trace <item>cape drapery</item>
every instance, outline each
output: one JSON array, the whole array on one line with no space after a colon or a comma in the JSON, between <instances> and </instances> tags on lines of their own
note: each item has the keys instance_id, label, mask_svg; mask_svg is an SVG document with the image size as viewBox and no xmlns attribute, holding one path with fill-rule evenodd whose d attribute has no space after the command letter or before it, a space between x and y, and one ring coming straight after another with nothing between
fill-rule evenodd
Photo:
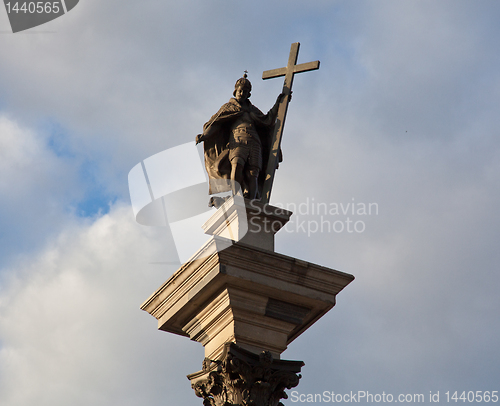
<instances>
[{"instance_id":1,"label":"cape drapery","mask_svg":"<svg viewBox=\"0 0 500 406\"><path fill-rule=\"evenodd\" d=\"M231 127L235 120L242 115L247 110L253 120L262 145L263 162L263 166L260 172L258 182L258 199L261 195L266 173L271 141L272 133L276 119L278 107L278 103L265 115L247 99L247 105L243 106L234 98L231 98L228 103L224 104L217 113L213 115L203 128L204 144L205 166L210 180L230 179L231 171L231 165L229 161L229 149L228 144L231 133ZM230 183L210 181L209 194L213 194L231 190ZM245 185L241 185L243 189Z\"/></svg>"}]
</instances>

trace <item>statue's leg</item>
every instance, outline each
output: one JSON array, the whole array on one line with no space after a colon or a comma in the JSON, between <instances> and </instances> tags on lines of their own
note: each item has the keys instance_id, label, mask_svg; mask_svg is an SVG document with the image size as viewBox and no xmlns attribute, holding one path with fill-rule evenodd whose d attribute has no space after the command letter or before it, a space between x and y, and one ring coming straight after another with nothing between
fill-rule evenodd
<instances>
[{"instance_id":1,"label":"statue's leg","mask_svg":"<svg viewBox=\"0 0 500 406\"><path fill-rule=\"evenodd\" d=\"M255 176L251 176L249 180L249 193L250 197L248 197L252 200L256 199L257 195L258 187L258 178Z\"/></svg>"},{"instance_id":2,"label":"statue's leg","mask_svg":"<svg viewBox=\"0 0 500 406\"><path fill-rule=\"evenodd\" d=\"M250 151L247 163L246 172L245 174L247 182L249 195L248 198L252 200L256 199L258 195L258 179L260 171L262 167L262 156L260 144L256 142L253 142L250 147Z\"/></svg>"},{"instance_id":3,"label":"statue's leg","mask_svg":"<svg viewBox=\"0 0 500 406\"><path fill-rule=\"evenodd\" d=\"M235 183L236 182L238 183L241 188L243 188L244 175L243 172L244 166L241 162L240 163L241 159L232 159L231 162L232 167L231 174L231 180L233 180L232 185L231 184L233 195L234 195L238 192L238 188Z\"/></svg>"},{"instance_id":4,"label":"statue's leg","mask_svg":"<svg viewBox=\"0 0 500 406\"><path fill-rule=\"evenodd\" d=\"M245 190L245 175L244 171L248 157L250 152L250 148L246 144L240 145L238 145L230 150L229 155L230 160L231 164L231 179L233 181L232 187L233 195L238 192L238 188L234 183L236 181L241 189L241 193L243 194Z\"/></svg>"},{"instance_id":5,"label":"statue's leg","mask_svg":"<svg viewBox=\"0 0 500 406\"><path fill-rule=\"evenodd\" d=\"M246 179L248 187L248 191L249 193L248 198L252 200L256 199L258 190L258 178L259 172L258 168L252 167L254 168L249 168L246 172Z\"/></svg>"}]
</instances>

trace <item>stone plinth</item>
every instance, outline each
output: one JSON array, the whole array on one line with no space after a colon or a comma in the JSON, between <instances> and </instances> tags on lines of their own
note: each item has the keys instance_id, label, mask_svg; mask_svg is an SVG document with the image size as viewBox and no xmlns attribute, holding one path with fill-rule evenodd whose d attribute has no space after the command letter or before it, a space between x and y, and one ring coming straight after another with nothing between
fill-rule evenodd
<instances>
[{"instance_id":1,"label":"stone plinth","mask_svg":"<svg viewBox=\"0 0 500 406\"><path fill-rule=\"evenodd\" d=\"M288 221L293 212L267 204L263 204L255 200L251 201L240 197L236 199L231 197L212 215L202 227L207 235L214 235L267 250L274 251L274 236Z\"/></svg>"},{"instance_id":2,"label":"stone plinth","mask_svg":"<svg viewBox=\"0 0 500 406\"><path fill-rule=\"evenodd\" d=\"M185 264L180 267L140 308L157 318L159 329L188 337L203 344L205 348L205 356L212 360L222 359L225 343L233 342L242 348L255 353L268 351L277 359L290 343L335 305L336 295L355 278L351 275L273 252L274 244L274 233L288 221L290 213L268 205L265 211L257 206L251 207L247 204L246 208L249 227L249 232L241 238L239 242L223 250L218 250L222 245L219 236L215 235ZM221 209L207 223L206 229L220 235L228 232L228 227L233 227L232 235L243 235L237 231L242 225L237 211L243 209L229 205ZM265 223L275 223L275 230L256 226Z\"/></svg>"}]
</instances>

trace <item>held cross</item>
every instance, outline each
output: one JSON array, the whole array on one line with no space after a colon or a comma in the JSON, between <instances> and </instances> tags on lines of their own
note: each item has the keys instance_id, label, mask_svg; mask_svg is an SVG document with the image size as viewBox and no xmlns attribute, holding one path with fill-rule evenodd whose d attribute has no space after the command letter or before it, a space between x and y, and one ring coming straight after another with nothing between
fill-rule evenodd
<instances>
[{"instance_id":1,"label":"held cross","mask_svg":"<svg viewBox=\"0 0 500 406\"><path fill-rule=\"evenodd\" d=\"M278 158L283 130L290 98L294 75L298 73L319 69L320 61L315 61L296 65L300 44L301 43L292 43L287 66L282 68L264 71L261 79L267 79L284 76L285 78L282 93L285 95L280 103L277 115L277 120L275 126L271 143L270 153L267 168L261 201L264 203L269 203L272 186L276 169L278 162Z\"/></svg>"}]
</instances>

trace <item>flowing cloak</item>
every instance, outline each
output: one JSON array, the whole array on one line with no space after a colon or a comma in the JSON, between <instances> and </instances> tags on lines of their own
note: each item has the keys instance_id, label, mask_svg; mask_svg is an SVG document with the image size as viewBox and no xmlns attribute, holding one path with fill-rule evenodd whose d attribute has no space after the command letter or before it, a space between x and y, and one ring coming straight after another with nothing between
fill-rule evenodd
<instances>
[{"instance_id":1,"label":"flowing cloak","mask_svg":"<svg viewBox=\"0 0 500 406\"><path fill-rule=\"evenodd\" d=\"M209 185L209 194L213 194L231 190L230 184L229 180L231 176L231 165L229 161L229 148L228 144L231 133L231 127L235 120L247 111L253 120L259 137L261 142L262 150L263 166L259 174L258 183L258 197L262 196L262 190L265 178L271 145L271 140L278 108L278 103L265 115L247 99L248 106L243 107L235 98L231 98L228 103L224 104L210 119L203 127L205 166L210 180ZM224 179L228 182L223 182L217 181Z\"/></svg>"}]
</instances>

